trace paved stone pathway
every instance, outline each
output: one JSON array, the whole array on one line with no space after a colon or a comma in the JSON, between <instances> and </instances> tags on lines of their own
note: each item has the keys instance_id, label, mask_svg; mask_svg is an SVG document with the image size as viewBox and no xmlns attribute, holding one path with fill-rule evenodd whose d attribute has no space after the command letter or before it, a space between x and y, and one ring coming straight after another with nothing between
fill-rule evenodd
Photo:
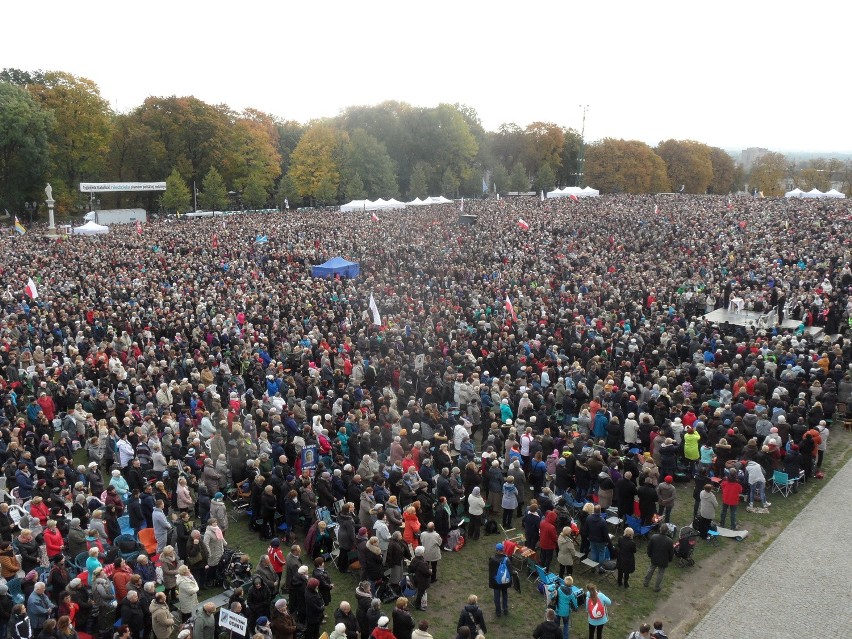
<instances>
[{"instance_id":1,"label":"paved stone pathway","mask_svg":"<svg viewBox=\"0 0 852 639\"><path fill-rule=\"evenodd\" d=\"M722 637L740 637L752 639L778 639L812 637L852 637L852 599L849 583L852 565L852 460L843 467L747 570L692 631L686 639L718 639ZM771 496L772 502L785 498L776 493Z\"/></svg>"}]
</instances>

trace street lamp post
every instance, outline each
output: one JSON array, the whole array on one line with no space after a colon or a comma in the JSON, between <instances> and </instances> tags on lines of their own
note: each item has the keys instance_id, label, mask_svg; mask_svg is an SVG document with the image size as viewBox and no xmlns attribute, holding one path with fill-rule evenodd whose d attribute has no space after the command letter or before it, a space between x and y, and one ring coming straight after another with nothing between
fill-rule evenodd
<instances>
[{"instance_id":1,"label":"street lamp post","mask_svg":"<svg viewBox=\"0 0 852 639\"><path fill-rule=\"evenodd\" d=\"M589 105L579 105L582 110L582 119L581 134L580 147L577 160L577 187L583 187L584 171L584 165L585 159L584 154L585 146L584 135L586 114L588 110Z\"/></svg>"}]
</instances>

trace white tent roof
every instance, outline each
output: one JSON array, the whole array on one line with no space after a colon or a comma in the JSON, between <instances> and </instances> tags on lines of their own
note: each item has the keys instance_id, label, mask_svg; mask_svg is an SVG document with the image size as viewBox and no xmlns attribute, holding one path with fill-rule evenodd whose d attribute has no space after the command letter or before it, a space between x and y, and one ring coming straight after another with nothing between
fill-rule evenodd
<instances>
[{"instance_id":1,"label":"white tent roof","mask_svg":"<svg viewBox=\"0 0 852 639\"><path fill-rule=\"evenodd\" d=\"M797 188L794 188L794 189L790 191L785 193L785 197L787 198L796 197L802 197L804 192Z\"/></svg>"},{"instance_id":2,"label":"white tent roof","mask_svg":"<svg viewBox=\"0 0 852 639\"><path fill-rule=\"evenodd\" d=\"M427 204L418 197L415 198L415 199L406 203L409 206L422 206Z\"/></svg>"},{"instance_id":3,"label":"white tent roof","mask_svg":"<svg viewBox=\"0 0 852 639\"><path fill-rule=\"evenodd\" d=\"M450 203L453 201L441 196L432 196L425 199L423 203L430 204L445 204Z\"/></svg>"},{"instance_id":4,"label":"white tent roof","mask_svg":"<svg viewBox=\"0 0 852 639\"><path fill-rule=\"evenodd\" d=\"M105 234L109 232L109 227L100 225L93 221L90 221L79 227L73 228L73 234L88 235Z\"/></svg>"},{"instance_id":5,"label":"white tent roof","mask_svg":"<svg viewBox=\"0 0 852 639\"><path fill-rule=\"evenodd\" d=\"M834 198L841 199L845 199L846 195L843 193L836 190L832 188L831 190L827 191L824 195L824 197Z\"/></svg>"},{"instance_id":6,"label":"white tent roof","mask_svg":"<svg viewBox=\"0 0 852 639\"><path fill-rule=\"evenodd\" d=\"M599 196L599 191L588 186L584 188L573 186L569 186L562 189L556 189L547 193L548 198L568 197L572 195L579 197L595 197Z\"/></svg>"},{"instance_id":7,"label":"white tent roof","mask_svg":"<svg viewBox=\"0 0 852 639\"><path fill-rule=\"evenodd\" d=\"M386 200L380 198L375 201L365 200L354 200L340 207L341 212L373 211L380 210L396 209L405 208L405 204L394 199Z\"/></svg>"},{"instance_id":8,"label":"white tent roof","mask_svg":"<svg viewBox=\"0 0 852 639\"><path fill-rule=\"evenodd\" d=\"M819 198L824 196L823 192L822 192L818 189L814 188L806 193L803 193L802 197L811 198Z\"/></svg>"}]
</instances>

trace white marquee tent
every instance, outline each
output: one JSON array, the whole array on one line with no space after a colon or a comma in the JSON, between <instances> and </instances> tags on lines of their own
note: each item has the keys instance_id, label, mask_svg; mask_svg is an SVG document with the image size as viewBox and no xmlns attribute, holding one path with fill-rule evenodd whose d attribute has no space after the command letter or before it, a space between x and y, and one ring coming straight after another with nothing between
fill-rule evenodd
<instances>
[{"instance_id":1,"label":"white marquee tent","mask_svg":"<svg viewBox=\"0 0 852 639\"><path fill-rule=\"evenodd\" d=\"M85 224L72 230L73 234L84 235L97 235L109 233L109 227L100 225L93 221L90 221Z\"/></svg>"},{"instance_id":2,"label":"white marquee tent","mask_svg":"<svg viewBox=\"0 0 852 639\"><path fill-rule=\"evenodd\" d=\"M827 198L844 199L846 198L845 194L834 189L832 189L824 193L815 188L810 191L806 192L796 188L791 191L785 193L785 197L789 198L793 197L810 198Z\"/></svg>"},{"instance_id":3,"label":"white marquee tent","mask_svg":"<svg viewBox=\"0 0 852 639\"><path fill-rule=\"evenodd\" d=\"M406 203L409 206L426 206L436 204L445 204L450 203L453 201L441 196L431 196L433 197L428 197L422 200L418 197L411 201Z\"/></svg>"},{"instance_id":4,"label":"white marquee tent","mask_svg":"<svg viewBox=\"0 0 852 639\"><path fill-rule=\"evenodd\" d=\"M547 193L547 198L554 198L575 196L579 198L586 197L599 197L599 191L590 187L581 188L574 186L569 186L562 189L556 189Z\"/></svg>"},{"instance_id":5,"label":"white marquee tent","mask_svg":"<svg viewBox=\"0 0 852 639\"><path fill-rule=\"evenodd\" d=\"M371 211L395 209L405 208L405 204L394 199L386 200L380 198L376 201L364 200L354 200L340 207L341 212Z\"/></svg>"}]
</instances>

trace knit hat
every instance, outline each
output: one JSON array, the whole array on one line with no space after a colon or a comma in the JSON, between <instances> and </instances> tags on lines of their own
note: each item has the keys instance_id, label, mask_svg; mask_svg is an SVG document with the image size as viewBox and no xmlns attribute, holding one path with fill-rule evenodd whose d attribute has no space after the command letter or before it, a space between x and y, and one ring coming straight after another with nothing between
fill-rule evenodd
<instances>
[{"instance_id":1,"label":"knit hat","mask_svg":"<svg viewBox=\"0 0 852 639\"><path fill-rule=\"evenodd\" d=\"M664 477L664 481L667 483L671 483L673 482L673 478L671 475L667 475Z\"/></svg>"},{"instance_id":2,"label":"knit hat","mask_svg":"<svg viewBox=\"0 0 852 639\"><path fill-rule=\"evenodd\" d=\"M259 626L263 626L267 625L269 621L267 617L266 616L262 616L257 619L257 625Z\"/></svg>"},{"instance_id":3,"label":"knit hat","mask_svg":"<svg viewBox=\"0 0 852 639\"><path fill-rule=\"evenodd\" d=\"M503 544L501 543L497 543L495 547L495 550L498 552L503 552L504 548Z\"/></svg>"},{"instance_id":4,"label":"knit hat","mask_svg":"<svg viewBox=\"0 0 852 639\"><path fill-rule=\"evenodd\" d=\"M387 628L388 625L390 620L387 616L383 616L378 619L378 627L383 628Z\"/></svg>"},{"instance_id":5,"label":"knit hat","mask_svg":"<svg viewBox=\"0 0 852 639\"><path fill-rule=\"evenodd\" d=\"M223 493L219 492L216 492L213 498L218 500L219 499L223 499L224 497Z\"/></svg>"},{"instance_id":6,"label":"knit hat","mask_svg":"<svg viewBox=\"0 0 852 639\"><path fill-rule=\"evenodd\" d=\"M733 429L729 429L727 432L727 435L732 436L736 435L735 434L735 432Z\"/></svg>"}]
</instances>

